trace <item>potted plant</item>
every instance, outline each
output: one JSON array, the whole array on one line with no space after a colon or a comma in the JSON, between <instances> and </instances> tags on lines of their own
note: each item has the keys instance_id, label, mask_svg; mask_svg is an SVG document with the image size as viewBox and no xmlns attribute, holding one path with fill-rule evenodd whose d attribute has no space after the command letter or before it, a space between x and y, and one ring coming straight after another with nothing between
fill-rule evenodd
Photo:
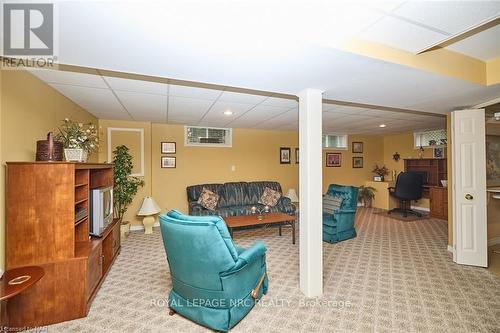
<instances>
[{"instance_id":1,"label":"potted plant","mask_svg":"<svg viewBox=\"0 0 500 333\"><path fill-rule=\"evenodd\" d=\"M56 136L56 140L63 143L65 159L67 161L86 162L88 156L99 148L99 141L97 127L91 123L78 123L66 118L65 118L61 127L59 128L59 132Z\"/></svg>"},{"instance_id":2,"label":"potted plant","mask_svg":"<svg viewBox=\"0 0 500 333\"><path fill-rule=\"evenodd\" d=\"M365 207L370 208L372 207L372 202L375 196L376 189L372 187L368 186L360 186L358 192L358 202L363 203Z\"/></svg>"},{"instance_id":3,"label":"potted plant","mask_svg":"<svg viewBox=\"0 0 500 333\"><path fill-rule=\"evenodd\" d=\"M388 168L384 165L381 167L378 166L378 164L375 164L375 168L371 171L377 175L377 176L374 177L374 180L377 181L384 181L384 177L389 174L389 172Z\"/></svg>"},{"instance_id":4,"label":"potted plant","mask_svg":"<svg viewBox=\"0 0 500 333\"><path fill-rule=\"evenodd\" d=\"M129 149L124 145L120 145L113 151L114 157L113 161L114 167L114 189L113 193L114 211L115 217L119 218L121 222L121 232L122 238L128 235L130 228L130 221L123 221L123 217L137 192L140 187L144 186L144 181L140 178L131 176L132 170L133 168L132 157L129 153Z\"/></svg>"}]
</instances>

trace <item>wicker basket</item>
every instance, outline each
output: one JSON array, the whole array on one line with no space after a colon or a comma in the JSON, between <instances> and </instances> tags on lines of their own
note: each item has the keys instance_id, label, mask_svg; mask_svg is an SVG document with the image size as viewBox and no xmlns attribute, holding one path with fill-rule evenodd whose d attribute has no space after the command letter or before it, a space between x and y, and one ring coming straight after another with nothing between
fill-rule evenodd
<instances>
[{"instance_id":1,"label":"wicker basket","mask_svg":"<svg viewBox=\"0 0 500 333\"><path fill-rule=\"evenodd\" d=\"M37 141L36 154L36 161L63 161L63 144L60 142L54 140L53 133L49 132L46 140L41 140Z\"/></svg>"},{"instance_id":2,"label":"wicker basket","mask_svg":"<svg viewBox=\"0 0 500 333\"><path fill-rule=\"evenodd\" d=\"M86 162L87 160L87 153L85 150L78 148L75 149L71 148L65 148L64 151L65 159L66 161L75 162Z\"/></svg>"}]
</instances>

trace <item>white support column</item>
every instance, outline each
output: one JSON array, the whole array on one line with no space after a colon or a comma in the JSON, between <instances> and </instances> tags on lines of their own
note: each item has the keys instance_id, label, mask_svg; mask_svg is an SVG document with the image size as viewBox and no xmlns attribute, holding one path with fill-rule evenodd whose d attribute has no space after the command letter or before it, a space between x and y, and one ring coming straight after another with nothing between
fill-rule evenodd
<instances>
[{"instance_id":1,"label":"white support column","mask_svg":"<svg viewBox=\"0 0 500 333\"><path fill-rule=\"evenodd\" d=\"M299 251L300 273L300 290L308 297L320 296L323 292L323 261L322 238L322 91L314 89L306 89L298 94L299 100L299 145L300 149L299 180L300 212L300 246Z\"/></svg>"}]
</instances>

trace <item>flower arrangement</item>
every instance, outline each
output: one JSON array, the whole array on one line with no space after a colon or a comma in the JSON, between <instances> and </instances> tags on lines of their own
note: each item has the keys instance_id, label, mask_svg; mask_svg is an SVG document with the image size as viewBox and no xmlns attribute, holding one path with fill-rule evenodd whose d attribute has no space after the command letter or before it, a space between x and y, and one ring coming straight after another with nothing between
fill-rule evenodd
<instances>
[{"instance_id":1,"label":"flower arrangement","mask_svg":"<svg viewBox=\"0 0 500 333\"><path fill-rule=\"evenodd\" d=\"M56 137L56 140L63 143L64 148L69 149L81 149L87 153L90 154L98 150L99 144L98 129L93 123L78 123L66 118L65 118L61 127L59 127L59 132Z\"/></svg>"},{"instance_id":2,"label":"flower arrangement","mask_svg":"<svg viewBox=\"0 0 500 333\"><path fill-rule=\"evenodd\" d=\"M381 167L378 166L378 164L375 164L374 169L371 171L379 176L383 177L389 174L389 169L384 165Z\"/></svg>"}]
</instances>

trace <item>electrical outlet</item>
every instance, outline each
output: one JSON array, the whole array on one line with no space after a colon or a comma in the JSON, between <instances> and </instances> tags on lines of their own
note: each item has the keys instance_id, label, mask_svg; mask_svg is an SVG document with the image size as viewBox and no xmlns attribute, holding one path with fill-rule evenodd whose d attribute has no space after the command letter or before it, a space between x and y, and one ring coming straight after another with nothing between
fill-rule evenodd
<instances>
[{"instance_id":1,"label":"electrical outlet","mask_svg":"<svg viewBox=\"0 0 500 333\"><path fill-rule=\"evenodd\" d=\"M231 166L231 170L232 172L236 171L236 166L234 165Z\"/></svg>"}]
</instances>

